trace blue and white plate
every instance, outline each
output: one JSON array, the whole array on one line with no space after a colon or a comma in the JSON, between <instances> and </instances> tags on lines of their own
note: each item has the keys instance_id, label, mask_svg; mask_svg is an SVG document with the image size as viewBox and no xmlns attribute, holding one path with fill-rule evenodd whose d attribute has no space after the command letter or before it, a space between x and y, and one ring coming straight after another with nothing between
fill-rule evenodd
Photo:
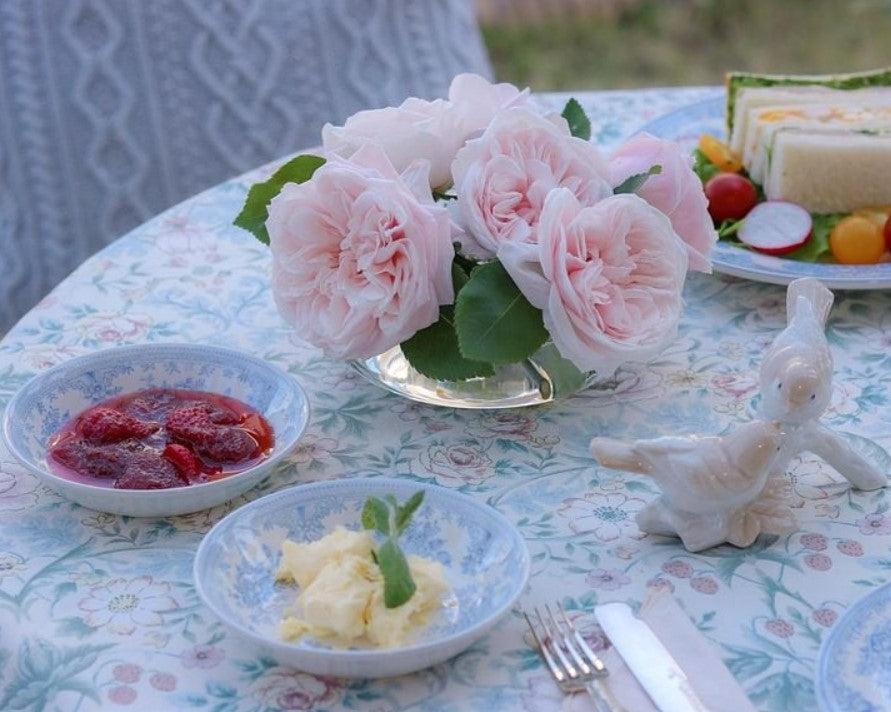
<instances>
[{"instance_id":1,"label":"blue and white plate","mask_svg":"<svg viewBox=\"0 0 891 712\"><path fill-rule=\"evenodd\" d=\"M786 284L799 277L815 277L832 289L862 290L891 288L891 263L881 263L874 265L853 266L799 261L757 253L729 243L719 242L712 253L713 267L715 271L756 281L778 284ZM640 129L658 137L676 141L684 150L691 151L697 146L700 134L709 133L723 139L726 135L725 116L725 95L720 95L676 110L655 119Z\"/></svg>"},{"instance_id":2,"label":"blue and white plate","mask_svg":"<svg viewBox=\"0 0 891 712\"><path fill-rule=\"evenodd\" d=\"M137 516L169 516L197 511L223 503L243 493L266 478L296 444L308 423L309 407L305 392L292 377L259 358L229 349L206 345L169 343L124 346L100 351L66 361L33 378L14 395L6 409L2 425L3 436L12 454L45 484L65 497L83 506L105 512ZM154 387L211 392L235 398L257 409L273 427L275 442L270 456L247 470L210 482L168 489L135 490L96 486L63 478L50 471L46 460L48 441L71 419L90 407L110 398Z\"/></svg>"},{"instance_id":3,"label":"blue and white plate","mask_svg":"<svg viewBox=\"0 0 891 712\"><path fill-rule=\"evenodd\" d=\"M891 709L891 584L886 584L870 593L850 607L838 621L821 647L816 680L817 698L822 712L883 712Z\"/></svg>"},{"instance_id":4,"label":"blue and white plate","mask_svg":"<svg viewBox=\"0 0 891 712\"><path fill-rule=\"evenodd\" d=\"M210 609L235 632L281 662L313 674L363 678L388 677L416 671L454 657L488 632L515 602L526 586L531 562L524 540L511 523L495 509L466 495L428 484L389 478L360 478L301 485L263 497L229 514L205 536L195 557L194 576L198 593ZM311 640L283 643L277 631L286 608L292 608L299 591L294 585L275 583L283 540L316 541L339 525L359 530L361 511L367 497L393 495L400 503L422 488L425 498L399 542L404 551L440 561L451 589L440 614L405 647L382 649L336 649Z\"/></svg>"}]
</instances>

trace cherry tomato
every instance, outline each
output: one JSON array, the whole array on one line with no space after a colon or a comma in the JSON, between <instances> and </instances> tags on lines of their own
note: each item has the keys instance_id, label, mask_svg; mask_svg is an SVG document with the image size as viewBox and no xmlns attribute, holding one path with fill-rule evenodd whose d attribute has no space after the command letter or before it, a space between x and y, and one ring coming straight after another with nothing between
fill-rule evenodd
<instances>
[{"instance_id":1,"label":"cherry tomato","mask_svg":"<svg viewBox=\"0 0 891 712\"><path fill-rule=\"evenodd\" d=\"M731 149L728 145L710 134L701 134L699 141L699 148L709 161L723 171L730 172L739 172L742 168L742 162L738 154Z\"/></svg>"},{"instance_id":2,"label":"cherry tomato","mask_svg":"<svg viewBox=\"0 0 891 712\"><path fill-rule=\"evenodd\" d=\"M885 249L885 238L882 228L873 221L860 215L851 215L838 222L831 232L829 240L830 250L837 261L843 264L874 264L878 262Z\"/></svg>"},{"instance_id":3,"label":"cherry tomato","mask_svg":"<svg viewBox=\"0 0 891 712\"><path fill-rule=\"evenodd\" d=\"M714 176L705 183L704 191L708 201L708 211L715 223L719 225L727 219L740 220L755 206L757 200L757 192L752 182L745 177L736 173L723 172Z\"/></svg>"},{"instance_id":4,"label":"cherry tomato","mask_svg":"<svg viewBox=\"0 0 891 712\"><path fill-rule=\"evenodd\" d=\"M853 215L864 217L870 220L882 230L886 249L891 251L891 205L883 206L870 206L858 208L853 211Z\"/></svg>"}]
</instances>

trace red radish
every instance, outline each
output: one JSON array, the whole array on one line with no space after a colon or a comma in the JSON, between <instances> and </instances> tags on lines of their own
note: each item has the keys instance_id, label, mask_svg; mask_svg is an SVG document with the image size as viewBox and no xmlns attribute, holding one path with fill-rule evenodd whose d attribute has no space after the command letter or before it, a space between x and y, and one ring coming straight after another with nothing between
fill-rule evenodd
<instances>
[{"instance_id":1,"label":"red radish","mask_svg":"<svg viewBox=\"0 0 891 712\"><path fill-rule=\"evenodd\" d=\"M811 238L813 223L810 214L802 207L794 203L776 200L763 202L754 207L746 216L736 234L739 240L754 250L773 255L781 255L789 253L803 246Z\"/></svg>"}]
</instances>

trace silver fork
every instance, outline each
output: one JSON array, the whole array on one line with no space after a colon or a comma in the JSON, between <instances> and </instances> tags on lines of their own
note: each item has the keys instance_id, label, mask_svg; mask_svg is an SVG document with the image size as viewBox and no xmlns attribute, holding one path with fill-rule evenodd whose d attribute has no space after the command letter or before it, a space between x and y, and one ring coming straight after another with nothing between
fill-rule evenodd
<instances>
[{"instance_id":1,"label":"silver fork","mask_svg":"<svg viewBox=\"0 0 891 712\"><path fill-rule=\"evenodd\" d=\"M561 604L557 601L556 606L560 614L559 622L548 604L544 605L545 615L536 607L534 612L538 625L525 610L523 614L534 638L539 652L556 683L564 693L586 690L593 700L596 712L627 712L626 708L618 701L604 682L608 674L608 670L571 622Z\"/></svg>"}]
</instances>

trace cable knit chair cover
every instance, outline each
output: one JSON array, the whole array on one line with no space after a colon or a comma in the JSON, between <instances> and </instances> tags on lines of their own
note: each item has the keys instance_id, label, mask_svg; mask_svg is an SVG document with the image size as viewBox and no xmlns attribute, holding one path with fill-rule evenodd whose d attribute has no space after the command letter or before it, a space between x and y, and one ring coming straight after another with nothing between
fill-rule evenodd
<instances>
[{"instance_id":1,"label":"cable knit chair cover","mask_svg":"<svg viewBox=\"0 0 891 712\"><path fill-rule=\"evenodd\" d=\"M324 121L339 123L359 109L399 104L409 94L429 98L445 95L452 76L464 71L492 74L470 0L0 0L0 334L82 261L115 238L169 206L231 176L318 142Z\"/></svg>"}]
</instances>

